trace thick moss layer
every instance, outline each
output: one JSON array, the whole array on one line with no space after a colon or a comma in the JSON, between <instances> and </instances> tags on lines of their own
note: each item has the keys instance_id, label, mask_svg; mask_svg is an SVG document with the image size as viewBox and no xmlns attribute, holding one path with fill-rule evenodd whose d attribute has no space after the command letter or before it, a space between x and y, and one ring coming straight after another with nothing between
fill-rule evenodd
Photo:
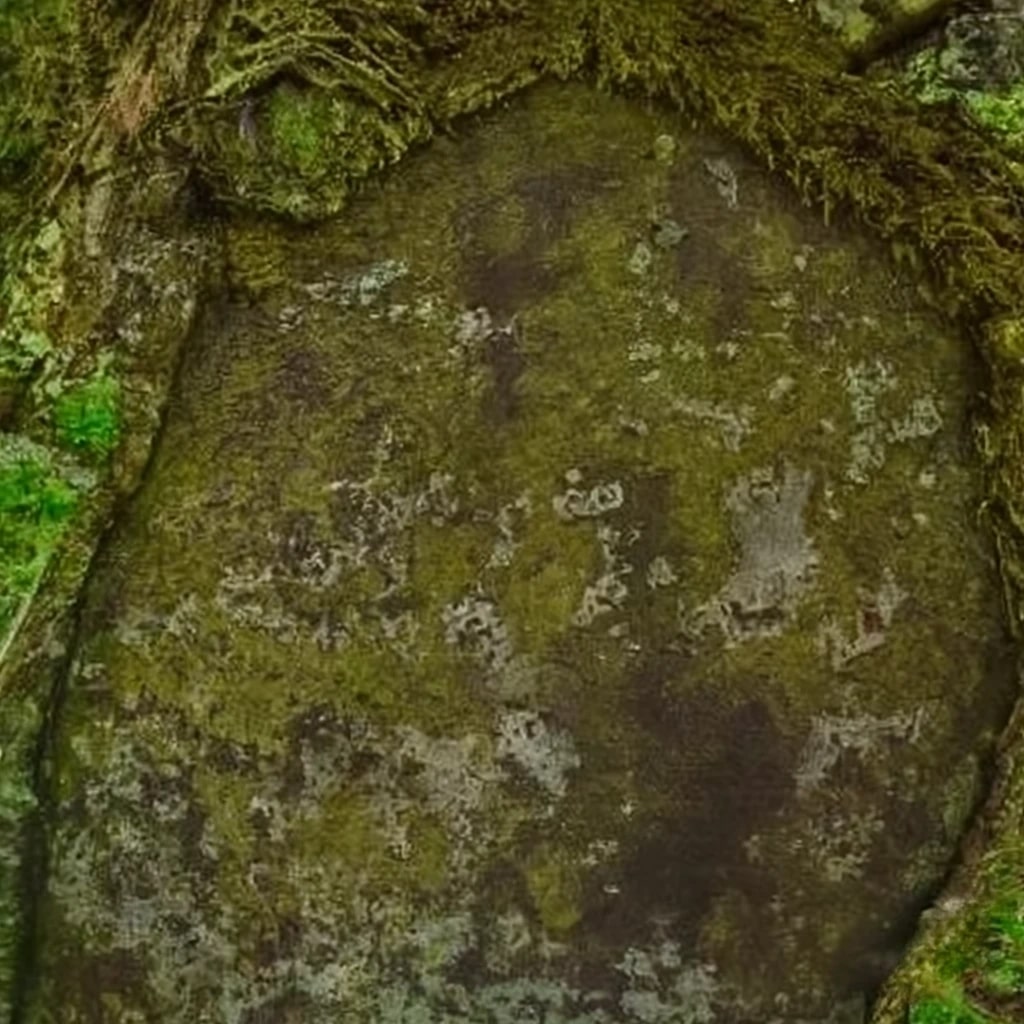
<instances>
[{"instance_id":1,"label":"thick moss layer","mask_svg":"<svg viewBox=\"0 0 1024 1024\"><path fill-rule=\"evenodd\" d=\"M308 233L239 219L227 228L229 290L208 308L148 481L91 583L57 738L52 859L31 1021L225 1020L385 1021L609 1021L858 1018L946 870L1015 688L991 558L975 522L981 479L969 467L964 384L976 374L963 347L871 246L818 226L732 146L685 131L679 119L576 87L542 87L454 141L440 141L354 205L344 221Z\"/></svg>"}]
</instances>

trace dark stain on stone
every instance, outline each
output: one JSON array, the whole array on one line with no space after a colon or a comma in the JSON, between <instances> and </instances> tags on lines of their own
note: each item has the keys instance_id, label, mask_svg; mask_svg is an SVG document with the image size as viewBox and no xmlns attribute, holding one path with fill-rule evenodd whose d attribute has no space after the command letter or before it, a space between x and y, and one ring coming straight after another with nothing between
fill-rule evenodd
<instances>
[{"instance_id":1,"label":"dark stain on stone","mask_svg":"<svg viewBox=\"0 0 1024 1024\"><path fill-rule=\"evenodd\" d=\"M940 890L937 885L928 894L913 901L887 922L881 922L876 919L862 919L837 947L832 955L830 975L835 990L848 993L863 992L870 1003L876 998L883 984L900 962L920 923L921 914L931 905Z\"/></svg>"},{"instance_id":2,"label":"dark stain on stone","mask_svg":"<svg viewBox=\"0 0 1024 1024\"><path fill-rule=\"evenodd\" d=\"M482 240L488 224L501 210L504 198L496 195L464 205L456 214L455 229L462 257L465 301L470 308L485 307L498 317L507 319L530 303L553 292L570 268L558 267L547 256L548 247L570 229L574 215L606 188L607 173L599 169L584 165L576 165L522 178L512 186L511 193L523 203L527 221L525 238L519 248L507 253L494 253Z\"/></svg>"},{"instance_id":3,"label":"dark stain on stone","mask_svg":"<svg viewBox=\"0 0 1024 1024\"><path fill-rule=\"evenodd\" d=\"M485 307L502 316L510 315L528 304L529 300L539 298L551 293L557 287L559 276L552 267L545 264L539 254L531 251L520 251L509 255L480 257L471 268L466 290L467 304L471 307Z\"/></svg>"},{"instance_id":4,"label":"dark stain on stone","mask_svg":"<svg viewBox=\"0 0 1024 1024\"><path fill-rule=\"evenodd\" d=\"M329 403L333 392L330 382L330 364L321 353L310 347L290 348L282 355L275 373L273 386L267 389L267 397L272 401L278 397L307 411L322 408Z\"/></svg>"},{"instance_id":5,"label":"dark stain on stone","mask_svg":"<svg viewBox=\"0 0 1024 1024\"><path fill-rule=\"evenodd\" d=\"M925 880L910 894L894 868L906 862L907 852L921 848L941 832L941 826L928 806L920 802L908 803L896 794L887 798L869 799L868 804L880 807L885 826L876 838L860 884L877 892L879 906L893 907L896 912L883 921L875 915L864 915L846 935L831 957L827 973L838 991L861 991L873 998L898 962L918 927L921 913L932 903L940 890L943 879L941 873L929 881ZM868 792L867 783L862 778L851 792L851 800L854 794Z\"/></svg>"},{"instance_id":6,"label":"dark stain on stone","mask_svg":"<svg viewBox=\"0 0 1024 1024\"><path fill-rule=\"evenodd\" d=\"M687 229L687 237L673 252L681 287L688 292L703 287L716 296L729 298L716 302L708 335L725 342L747 322L747 300L755 286L754 276L740 257L729 252L722 243L723 232L733 214L725 205L709 175L696 163L688 162L673 174L669 187L669 210L671 217Z\"/></svg>"},{"instance_id":7,"label":"dark stain on stone","mask_svg":"<svg viewBox=\"0 0 1024 1024\"><path fill-rule=\"evenodd\" d=\"M257 941L255 949L255 958L260 967L271 968L276 961L296 959L300 951L303 937L303 928L300 919L292 915L284 914L275 918L268 928L273 929L263 933Z\"/></svg>"},{"instance_id":8,"label":"dark stain on stone","mask_svg":"<svg viewBox=\"0 0 1024 1024\"><path fill-rule=\"evenodd\" d=\"M601 195L609 186L611 175L603 169L583 164L579 164L521 178L513 188L526 208L532 224L547 242L553 241L565 235L577 210L584 204Z\"/></svg>"},{"instance_id":9,"label":"dark stain on stone","mask_svg":"<svg viewBox=\"0 0 1024 1024\"><path fill-rule=\"evenodd\" d=\"M631 824L621 863L621 892L611 898L591 891L583 926L602 946L619 948L643 942L653 921L661 920L668 933L686 949L694 945L703 916L725 886L740 886L754 903L768 901L771 885L748 862L743 842L776 812L792 791L796 751L779 732L767 707L757 699L731 707L704 688L675 701L668 696L664 683L682 664L675 655L642 666L634 679L635 707L629 714L646 723L653 733L645 761L636 767L641 791L664 796L644 817Z\"/></svg>"},{"instance_id":10,"label":"dark stain on stone","mask_svg":"<svg viewBox=\"0 0 1024 1024\"><path fill-rule=\"evenodd\" d=\"M526 365L520 342L520 330L513 318L506 326L493 329L487 337L484 356L492 375L492 383L484 398L484 416L493 426L500 426L515 416L518 407L517 383Z\"/></svg>"},{"instance_id":11,"label":"dark stain on stone","mask_svg":"<svg viewBox=\"0 0 1024 1024\"><path fill-rule=\"evenodd\" d=\"M126 949L109 952L89 954L77 951L65 960L60 973L69 989L79 994L77 1005L83 1014L79 1019L90 1024L108 1024L110 1017L109 1005L103 997L114 992L135 1009L151 1009L147 996L148 974L142 961Z\"/></svg>"}]
</instances>

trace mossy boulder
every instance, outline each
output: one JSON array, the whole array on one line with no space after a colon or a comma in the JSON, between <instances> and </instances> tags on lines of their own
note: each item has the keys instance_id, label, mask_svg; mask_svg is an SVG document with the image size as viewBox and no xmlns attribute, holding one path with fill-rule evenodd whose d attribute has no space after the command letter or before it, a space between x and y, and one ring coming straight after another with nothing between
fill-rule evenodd
<instances>
[{"instance_id":1,"label":"mossy boulder","mask_svg":"<svg viewBox=\"0 0 1024 1024\"><path fill-rule=\"evenodd\" d=\"M941 882L982 788L1016 685L991 548L977 521L983 483L971 459L970 407L983 380L967 349L880 250L844 222L824 228L742 152L661 108L550 82L418 154L355 201L343 219L309 230L239 216L226 225L227 277L206 301L147 480L98 562L87 591L50 762L51 862L38 924L38 962L26 1022L560 1022L570 1024L858 1020Z\"/></svg>"}]
</instances>

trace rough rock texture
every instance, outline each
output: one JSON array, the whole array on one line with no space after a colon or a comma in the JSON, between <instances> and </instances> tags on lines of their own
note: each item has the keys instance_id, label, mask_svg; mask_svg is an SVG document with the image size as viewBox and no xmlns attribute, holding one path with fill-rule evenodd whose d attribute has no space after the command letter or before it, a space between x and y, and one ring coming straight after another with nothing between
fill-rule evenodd
<instances>
[{"instance_id":1,"label":"rough rock texture","mask_svg":"<svg viewBox=\"0 0 1024 1024\"><path fill-rule=\"evenodd\" d=\"M965 457L966 353L871 246L815 225L734 148L683 133L678 120L574 87L542 87L458 139L440 141L365 195L339 223L303 233L245 221L229 225L229 286L206 310L148 481L90 584L52 766L52 865L40 923L39 979L26 1016L31 1022L661 1022L856 1021L946 870L1014 691L988 545L975 528L980 486Z\"/></svg>"}]
</instances>

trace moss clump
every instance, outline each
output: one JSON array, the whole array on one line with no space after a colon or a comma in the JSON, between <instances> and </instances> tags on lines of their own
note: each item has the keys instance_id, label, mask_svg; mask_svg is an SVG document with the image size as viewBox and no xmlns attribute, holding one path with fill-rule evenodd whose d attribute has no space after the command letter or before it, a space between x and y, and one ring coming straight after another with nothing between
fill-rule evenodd
<instances>
[{"instance_id":1,"label":"moss clump","mask_svg":"<svg viewBox=\"0 0 1024 1024\"><path fill-rule=\"evenodd\" d=\"M961 995L956 994L946 997L930 998L912 1005L909 1016L909 1024L988 1024L990 1018L981 1015L965 1004Z\"/></svg>"},{"instance_id":2,"label":"moss clump","mask_svg":"<svg viewBox=\"0 0 1024 1024\"><path fill-rule=\"evenodd\" d=\"M120 435L119 386L117 380L104 374L99 374L66 392L57 400L54 411L54 422L58 440L66 448L96 458L104 458L114 449Z\"/></svg>"},{"instance_id":3,"label":"moss clump","mask_svg":"<svg viewBox=\"0 0 1024 1024\"><path fill-rule=\"evenodd\" d=\"M76 504L76 494L72 487L57 475L49 464L36 456L17 457L7 463L0 453L0 637L5 633L23 599L34 587Z\"/></svg>"},{"instance_id":4,"label":"moss clump","mask_svg":"<svg viewBox=\"0 0 1024 1024\"><path fill-rule=\"evenodd\" d=\"M273 92L269 105L270 132L277 152L292 168L305 175L314 175L322 169L324 148L327 144L332 122L329 99L325 94L317 92L301 92L290 86L282 86Z\"/></svg>"},{"instance_id":5,"label":"moss clump","mask_svg":"<svg viewBox=\"0 0 1024 1024\"><path fill-rule=\"evenodd\" d=\"M903 82L920 102L927 104L957 103L980 127L988 131L1013 154L1024 154L1024 83L1016 83L1010 87L997 90L957 87L943 70L939 54L933 50L922 50L911 59L903 76Z\"/></svg>"},{"instance_id":6,"label":"moss clump","mask_svg":"<svg viewBox=\"0 0 1024 1024\"><path fill-rule=\"evenodd\" d=\"M568 933L581 919L580 897L581 893L577 872L566 856L551 848L545 847L536 852L526 872L527 884L537 913L545 929L549 932L557 934Z\"/></svg>"},{"instance_id":7,"label":"moss clump","mask_svg":"<svg viewBox=\"0 0 1024 1024\"><path fill-rule=\"evenodd\" d=\"M1024 879L1019 868L1024 859L1020 850L1002 850L988 860L984 869L984 894L935 952L927 970L920 980L910 1015L910 1024L1001 1024L1019 1019L1021 995L1024 991Z\"/></svg>"}]
</instances>

